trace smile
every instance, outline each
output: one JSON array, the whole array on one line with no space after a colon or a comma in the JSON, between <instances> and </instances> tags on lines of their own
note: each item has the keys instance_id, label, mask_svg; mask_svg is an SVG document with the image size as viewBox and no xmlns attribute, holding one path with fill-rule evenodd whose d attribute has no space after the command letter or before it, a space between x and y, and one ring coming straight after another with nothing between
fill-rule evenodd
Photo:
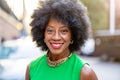
<instances>
[{"instance_id":1,"label":"smile","mask_svg":"<svg viewBox=\"0 0 120 80\"><path fill-rule=\"evenodd\" d=\"M58 49L62 47L63 43L50 43L53 48Z\"/></svg>"}]
</instances>

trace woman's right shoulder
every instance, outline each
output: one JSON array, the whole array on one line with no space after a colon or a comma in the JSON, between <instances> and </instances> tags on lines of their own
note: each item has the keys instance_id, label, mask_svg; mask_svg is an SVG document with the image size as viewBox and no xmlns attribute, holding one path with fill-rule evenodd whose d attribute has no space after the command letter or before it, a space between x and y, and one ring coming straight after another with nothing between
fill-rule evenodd
<instances>
[{"instance_id":1,"label":"woman's right shoulder","mask_svg":"<svg viewBox=\"0 0 120 80\"><path fill-rule=\"evenodd\" d=\"M35 68L37 65L38 64L39 64L41 60L45 55L41 56L39 56L39 57L31 61L27 66L26 73L25 80L30 80L31 73L33 73Z\"/></svg>"},{"instance_id":2,"label":"woman's right shoulder","mask_svg":"<svg viewBox=\"0 0 120 80\"><path fill-rule=\"evenodd\" d=\"M33 67L40 63L42 59L43 60L46 56L47 55L43 55L33 60L29 63L29 67Z\"/></svg>"}]
</instances>

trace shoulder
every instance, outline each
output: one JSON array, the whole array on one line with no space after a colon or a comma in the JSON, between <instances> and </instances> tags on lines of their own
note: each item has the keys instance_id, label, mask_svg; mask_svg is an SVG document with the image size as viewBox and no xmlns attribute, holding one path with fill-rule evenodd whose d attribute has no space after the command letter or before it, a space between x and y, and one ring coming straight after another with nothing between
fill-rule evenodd
<instances>
[{"instance_id":1,"label":"shoulder","mask_svg":"<svg viewBox=\"0 0 120 80\"><path fill-rule=\"evenodd\" d=\"M36 59L31 61L29 65L31 66L29 67L34 66L38 64L44 59L45 59L46 55L42 55L44 56L41 56L37 58Z\"/></svg>"},{"instance_id":2,"label":"shoulder","mask_svg":"<svg viewBox=\"0 0 120 80\"><path fill-rule=\"evenodd\" d=\"M28 64L26 71L25 80L30 80L29 71L29 66Z\"/></svg>"},{"instance_id":3,"label":"shoulder","mask_svg":"<svg viewBox=\"0 0 120 80\"><path fill-rule=\"evenodd\" d=\"M37 67L46 57L46 55L42 55L44 56L41 56L37 58L36 59L31 61L29 65L30 69Z\"/></svg>"},{"instance_id":4,"label":"shoulder","mask_svg":"<svg viewBox=\"0 0 120 80\"><path fill-rule=\"evenodd\" d=\"M76 66L79 66L81 69L84 65L85 64L89 64L81 58L80 59L80 55L79 57L76 53L73 53L74 62L78 65Z\"/></svg>"},{"instance_id":5,"label":"shoulder","mask_svg":"<svg viewBox=\"0 0 120 80\"><path fill-rule=\"evenodd\" d=\"M98 80L96 75L94 71L90 68L91 67L85 64L82 69L80 74L81 78L81 80Z\"/></svg>"}]
</instances>

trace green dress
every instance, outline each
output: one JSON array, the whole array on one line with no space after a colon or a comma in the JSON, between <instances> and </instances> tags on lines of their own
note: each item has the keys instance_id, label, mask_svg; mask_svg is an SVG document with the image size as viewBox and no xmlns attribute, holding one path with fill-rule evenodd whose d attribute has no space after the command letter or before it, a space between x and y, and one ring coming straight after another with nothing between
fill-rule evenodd
<instances>
[{"instance_id":1,"label":"green dress","mask_svg":"<svg viewBox=\"0 0 120 80\"><path fill-rule=\"evenodd\" d=\"M41 59L39 56L39 58L35 60L30 63L30 69L29 67L30 71L30 80L80 80L80 72L82 68L84 65L85 64L86 64L83 60L79 58L80 57L76 55L78 54L73 53L72 54L66 61L55 67L50 67L47 63L47 59L45 58L47 58L46 54L41 57Z\"/></svg>"}]
</instances>

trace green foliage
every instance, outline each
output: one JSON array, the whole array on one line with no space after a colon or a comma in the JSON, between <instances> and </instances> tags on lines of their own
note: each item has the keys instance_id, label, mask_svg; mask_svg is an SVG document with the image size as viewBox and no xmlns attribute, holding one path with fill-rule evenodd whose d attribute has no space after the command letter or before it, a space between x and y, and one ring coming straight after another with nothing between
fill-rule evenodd
<instances>
[{"instance_id":1,"label":"green foliage","mask_svg":"<svg viewBox=\"0 0 120 80\"><path fill-rule=\"evenodd\" d=\"M100 29L98 30L104 29L108 29L109 23L109 17L108 13L109 15L107 2L105 4L105 0L81 0L79 1L83 2L83 4L87 7L88 11L88 15L89 15L91 21L91 25L93 30L97 30Z\"/></svg>"}]
</instances>

